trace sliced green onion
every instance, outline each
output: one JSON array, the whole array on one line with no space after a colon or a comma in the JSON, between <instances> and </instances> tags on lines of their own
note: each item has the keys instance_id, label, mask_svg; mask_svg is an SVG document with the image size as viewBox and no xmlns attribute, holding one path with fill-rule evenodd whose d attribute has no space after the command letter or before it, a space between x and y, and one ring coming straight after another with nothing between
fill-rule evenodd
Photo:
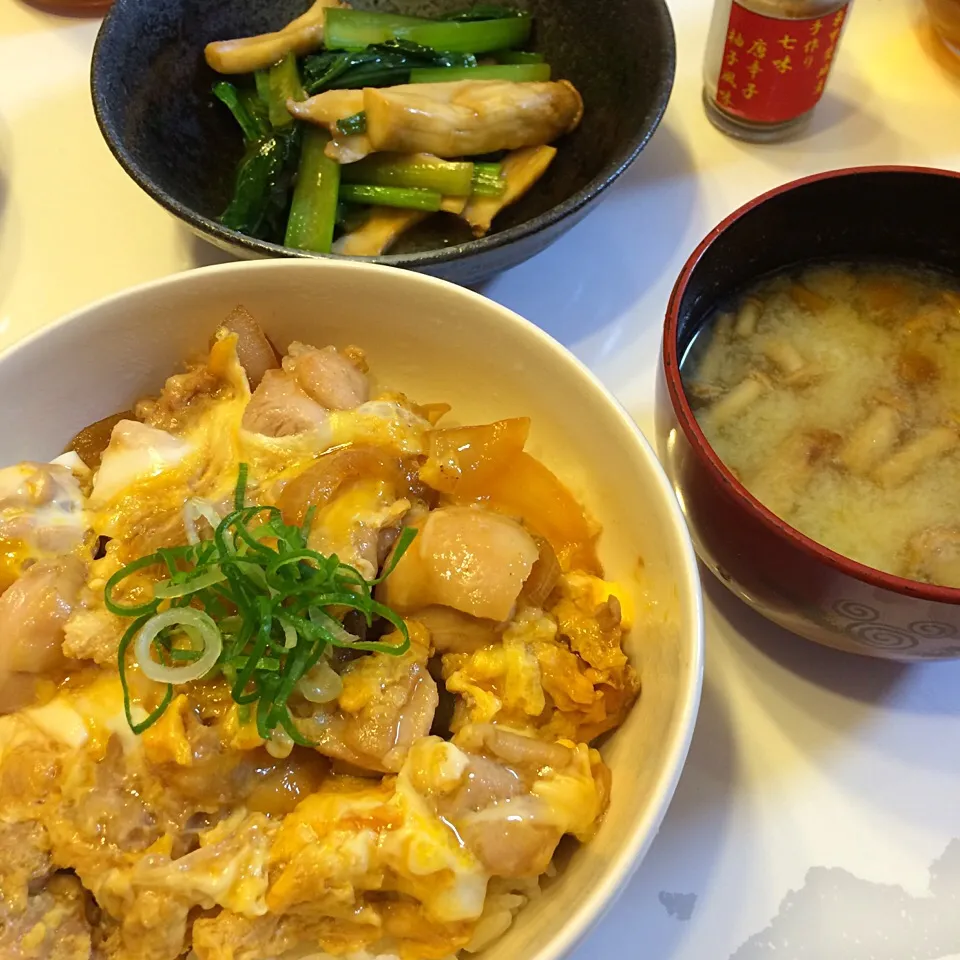
<instances>
[{"instance_id":1,"label":"sliced green onion","mask_svg":"<svg viewBox=\"0 0 960 960\"><path fill-rule=\"evenodd\" d=\"M531 29L531 18L525 14L497 19L459 22L455 21L434 21L418 18L340 8L332 8L325 13L324 44L328 49L361 50L370 45L383 43L392 39L406 40L439 50L457 53L484 53L521 46L528 39Z\"/></svg>"},{"instance_id":2,"label":"sliced green onion","mask_svg":"<svg viewBox=\"0 0 960 960\"><path fill-rule=\"evenodd\" d=\"M340 199L346 202L431 211L439 211L442 201L442 196L438 191L415 188L408 188L355 184L343 184L340 189Z\"/></svg>"},{"instance_id":3,"label":"sliced green onion","mask_svg":"<svg viewBox=\"0 0 960 960\"><path fill-rule=\"evenodd\" d=\"M215 666L222 650L222 640L220 632L212 618L204 612L190 607L168 609L153 616L140 628L134 641L134 654L144 675L157 682L172 684L181 684L202 678ZM195 627L204 645L199 658L185 666L170 666L156 661L150 653L155 641L163 631L176 627Z\"/></svg>"},{"instance_id":4,"label":"sliced green onion","mask_svg":"<svg viewBox=\"0 0 960 960\"><path fill-rule=\"evenodd\" d=\"M218 566L214 566L196 575L179 580L172 580L154 586L154 596L163 599L172 599L188 596L226 580L226 574Z\"/></svg>"},{"instance_id":5,"label":"sliced green onion","mask_svg":"<svg viewBox=\"0 0 960 960\"><path fill-rule=\"evenodd\" d=\"M447 161L429 154L377 153L350 164L343 165L341 171L341 182L388 186L419 188L435 190L445 196L465 196L470 195L474 169L474 163Z\"/></svg>"},{"instance_id":6,"label":"sliced green onion","mask_svg":"<svg viewBox=\"0 0 960 960\"><path fill-rule=\"evenodd\" d=\"M357 570L307 547L308 527L287 525L277 507L246 504L247 471L244 465L239 472L232 513L218 522L212 539L160 550L123 568L111 578L105 591L106 602L117 615L136 618L123 635L117 656L127 721L138 735L159 719L173 698L173 685L200 679L218 670L229 681L232 699L255 719L259 735L267 741L274 732L282 741L313 746L298 730L287 703L290 697L325 671L318 666L331 646L401 656L411 644L403 618L373 599L372 588L389 574L416 534L411 528L401 532L390 563L376 581L367 581ZM132 644L144 675L166 685L160 703L152 712L134 715L127 678L127 655ZM168 571L168 578L153 585L154 597L149 603L127 607L112 600L112 592L131 574L148 568ZM345 629L336 614L345 609L356 610L369 626L383 619L399 633L402 642L366 641Z\"/></svg>"},{"instance_id":7,"label":"sliced green onion","mask_svg":"<svg viewBox=\"0 0 960 960\"><path fill-rule=\"evenodd\" d=\"M481 66L469 68L456 67L444 68L422 68L411 70L410 83L426 83L449 82L468 80L496 80L516 82L536 82L549 81L551 77L551 67L544 63L531 63L529 64L512 64Z\"/></svg>"}]
</instances>

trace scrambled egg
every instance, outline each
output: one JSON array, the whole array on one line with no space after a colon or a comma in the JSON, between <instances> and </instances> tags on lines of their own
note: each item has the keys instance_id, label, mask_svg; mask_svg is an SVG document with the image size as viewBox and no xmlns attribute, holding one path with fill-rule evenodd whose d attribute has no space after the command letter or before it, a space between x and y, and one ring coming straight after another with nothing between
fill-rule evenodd
<instances>
[{"instance_id":1,"label":"scrambled egg","mask_svg":"<svg viewBox=\"0 0 960 960\"><path fill-rule=\"evenodd\" d=\"M160 397L137 405L137 418L117 422L93 472L77 458L0 469L0 611L0 694L10 706L0 720L0 955L53 960L178 960L266 960L317 952L391 952L407 960L442 959L494 940L533 896L562 836L590 839L608 802L608 774L591 740L620 721L640 688L620 644L633 616L625 590L577 568L544 579L556 515L542 522L490 501L496 517L475 545L468 520L488 506L450 503L420 475L439 408L419 408L397 393L371 397L365 371L349 354L302 347L253 390L238 356L238 333L220 331L205 361L170 379ZM231 509L240 464L246 464L248 502L277 505L289 523L312 507L308 546L349 564L370 581L382 570L400 529L440 510L435 552L429 559L412 550L397 564L397 581L417 603L402 611L412 643L407 654L332 652L312 688L298 686L290 699L292 721L313 747L298 746L280 728L265 742L248 707L235 702L225 678L202 678L177 686L168 702L134 662L127 671L129 717L117 665L119 641L131 623L104 606L104 585L126 564L155 551L205 538ZM117 601L133 605L151 597L156 571L147 567L124 580ZM592 553L592 543L565 534L554 546L565 555ZM502 623L475 615L478 591L487 609L511 611ZM482 472L499 473L493 451L471 451ZM349 450L375 451L338 471L334 457ZM440 717L438 682L455 701L452 718ZM66 562L83 571L80 590L65 587ZM310 370L345 377L334 385L310 382ZM523 577L474 577L484 570L522 570ZM427 615L439 602L448 616L443 631ZM158 719L139 735L131 728L165 705ZM393 603L389 579L377 589L380 602ZM589 529L581 516L570 529Z\"/></svg>"}]
</instances>

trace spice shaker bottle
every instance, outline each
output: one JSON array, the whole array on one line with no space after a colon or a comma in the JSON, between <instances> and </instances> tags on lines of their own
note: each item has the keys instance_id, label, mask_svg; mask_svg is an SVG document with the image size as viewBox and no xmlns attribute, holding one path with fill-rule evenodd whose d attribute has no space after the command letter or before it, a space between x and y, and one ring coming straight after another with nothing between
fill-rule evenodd
<instances>
[{"instance_id":1,"label":"spice shaker bottle","mask_svg":"<svg viewBox=\"0 0 960 960\"><path fill-rule=\"evenodd\" d=\"M709 33L704 70L704 105L709 118L722 131L736 137L757 142L769 142L786 138L807 123L825 88L850 6L850 0L716 0Z\"/></svg>"}]
</instances>

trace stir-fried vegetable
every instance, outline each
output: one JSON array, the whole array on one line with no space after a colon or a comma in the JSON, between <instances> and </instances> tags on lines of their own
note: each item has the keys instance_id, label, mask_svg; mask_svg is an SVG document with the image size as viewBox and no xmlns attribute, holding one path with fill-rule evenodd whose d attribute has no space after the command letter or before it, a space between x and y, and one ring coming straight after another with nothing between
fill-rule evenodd
<instances>
[{"instance_id":1,"label":"stir-fried vegetable","mask_svg":"<svg viewBox=\"0 0 960 960\"><path fill-rule=\"evenodd\" d=\"M427 189L355 184L345 184L341 189L341 196L346 202L423 210L434 212L440 210L443 197L438 191Z\"/></svg>"},{"instance_id":2,"label":"stir-fried vegetable","mask_svg":"<svg viewBox=\"0 0 960 960\"><path fill-rule=\"evenodd\" d=\"M528 15L519 13L509 17L438 22L420 18L343 9L332 9L327 12L325 27L325 44L330 49L361 50L370 45L397 39L407 40L440 50L463 53L483 53L520 46L528 39L531 29L531 21Z\"/></svg>"},{"instance_id":3,"label":"stir-fried vegetable","mask_svg":"<svg viewBox=\"0 0 960 960\"><path fill-rule=\"evenodd\" d=\"M468 68L477 66L474 55L443 52L405 40L389 40L384 43L371 45L358 52L345 52L329 51L304 58L303 69L306 90L312 95L326 89L375 87L407 82L412 70L423 68Z\"/></svg>"},{"instance_id":4,"label":"stir-fried vegetable","mask_svg":"<svg viewBox=\"0 0 960 960\"><path fill-rule=\"evenodd\" d=\"M515 82L539 82L551 80L551 67L544 63L530 63L528 64L511 64L453 68L417 68L410 72L410 83L425 83L448 82L463 80L503 80Z\"/></svg>"},{"instance_id":5,"label":"stir-fried vegetable","mask_svg":"<svg viewBox=\"0 0 960 960\"><path fill-rule=\"evenodd\" d=\"M397 154L383 153L374 155L343 167L342 178L345 183L362 183L387 186L423 188L437 191L443 195L464 196L471 194L476 164L468 162L454 162L443 160L429 154Z\"/></svg>"},{"instance_id":6,"label":"stir-fried vegetable","mask_svg":"<svg viewBox=\"0 0 960 960\"><path fill-rule=\"evenodd\" d=\"M252 64L248 80L214 85L214 94L230 111L242 131L246 148L237 170L233 194L220 220L240 232L312 252L374 250L377 254L425 217L390 213L399 209L465 218L477 236L488 231L491 216L531 188L548 164L542 152L521 177L516 166L509 186L497 159L506 152L544 147L579 125L583 107L578 91L568 81L551 81L552 70L541 54L522 49L531 34L532 20L525 11L483 3L435 20L351 9L336 0L317 0L307 12L277 33L207 45L207 63L222 73L238 73L243 64ZM363 230L354 243L334 242L336 237Z\"/></svg>"},{"instance_id":7,"label":"stir-fried vegetable","mask_svg":"<svg viewBox=\"0 0 960 960\"><path fill-rule=\"evenodd\" d=\"M311 128L305 131L302 151L284 243L290 247L322 253L330 252L333 240L340 176L340 165L327 157L325 151L329 138L325 132L317 128Z\"/></svg>"},{"instance_id":8,"label":"stir-fried vegetable","mask_svg":"<svg viewBox=\"0 0 960 960\"><path fill-rule=\"evenodd\" d=\"M409 527L402 532L389 565L377 580L368 581L355 569L307 547L311 516L299 527L284 523L279 509L246 503L246 466L240 468L233 511L218 524L211 539L184 546L161 549L122 568L107 581L104 603L113 614L134 619L118 647L118 664L128 724L138 735L158 721L173 698L174 686L221 674L230 682L232 700L252 711L259 735L267 741L279 726L296 743L311 745L297 730L287 704L299 681L317 665L330 647L402 655L410 646L405 622L391 610L373 599L371 588L388 576L417 533ZM128 676L128 654L132 646L142 674L167 686L157 706L140 720L135 717ZM152 599L141 604L118 603L115 593L126 580L139 571L165 567L168 577L154 584ZM363 639L343 628L343 611L359 611L369 628L379 619L391 624L404 639L399 644Z\"/></svg>"}]
</instances>

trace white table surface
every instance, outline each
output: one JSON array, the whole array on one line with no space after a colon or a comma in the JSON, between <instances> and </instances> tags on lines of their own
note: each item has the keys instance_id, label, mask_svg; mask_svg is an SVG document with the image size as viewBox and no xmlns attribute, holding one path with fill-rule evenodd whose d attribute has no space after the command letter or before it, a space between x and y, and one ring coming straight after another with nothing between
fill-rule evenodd
<instances>
[{"instance_id":1,"label":"white table surface","mask_svg":"<svg viewBox=\"0 0 960 960\"><path fill-rule=\"evenodd\" d=\"M688 764L658 839L621 900L571 960L706 960L733 957L737 960L960 960L960 663L902 666L824 652L773 627L736 601L706 575L707 665L702 707ZM960 66L952 73L924 30L918 0L856 0L832 82L807 135L794 143L759 148L727 139L708 124L700 103L700 71L710 0L671 0L678 36L678 75L671 105L655 138L598 209L542 255L487 284L485 293L543 326L595 369L649 433L661 322L671 286L690 250L717 221L756 193L800 175L861 163L911 163L956 168L960 163ZM0 9L0 348L79 305L138 282L228 257L201 242L139 191L114 161L97 132L88 91L89 60L98 23L52 17L6 0Z\"/></svg>"}]
</instances>

